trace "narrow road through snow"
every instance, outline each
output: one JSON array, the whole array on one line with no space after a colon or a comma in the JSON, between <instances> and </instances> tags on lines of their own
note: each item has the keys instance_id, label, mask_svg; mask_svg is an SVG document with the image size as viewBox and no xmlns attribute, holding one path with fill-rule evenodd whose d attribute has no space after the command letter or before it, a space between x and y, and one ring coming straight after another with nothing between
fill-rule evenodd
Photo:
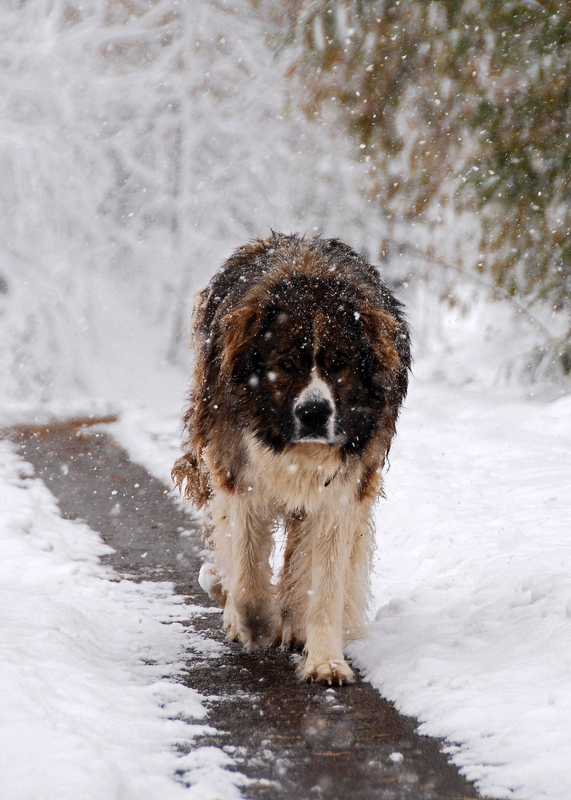
<instances>
[{"instance_id":1,"label":"narrow road through snow","mask_svg":"<svg viewBox=\"0 0 571 800\"><path fill-rule=\"evenodd\" d=\"M312 798L405 800L459 800L478 796L473 786L464 781L439 750L439 741L415 734L415 720L403 717L367 683L359 681L355 686L330 688L299 684L294 677L294 657L276 648L248 655L238 645L227 645L221 631L219 611L197 584L202 548L196 522L169 497L169 490L130 459L108 434L76 422L37 427L22 427L11 434L22 456L35 467L36 473L57 497L64 517L85 520L116 552L104 558L123 578L172 581L177 592L185 596L188 607L189 650L184 680L208 699L209 723L218 732L195 739L196 746L212 745L232 756L236 768L252 780L243 792L251 798Z\"/></svg>"}]
</instances>

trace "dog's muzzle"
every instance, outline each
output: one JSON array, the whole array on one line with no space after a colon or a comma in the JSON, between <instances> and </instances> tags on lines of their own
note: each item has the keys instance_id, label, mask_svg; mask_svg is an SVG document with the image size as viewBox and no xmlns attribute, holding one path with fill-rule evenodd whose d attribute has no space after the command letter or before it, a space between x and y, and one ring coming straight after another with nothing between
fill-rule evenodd
<instances>
[{"instance_id":1,"label":"dog's muzzle","mask_svg":"<svg viewBox=\"0 0 571 800\"><path fill-rule=\"evenodd\" d=\"M314 378L311 382L295 401L293 410L295 426L295 440L299 442L303 441L310 442L332 443L335 439L335 410L333 397L329 388L325 382L318 378Z\"/></svg>"},{"instance_id":2,"label":"dog's muzzle","mask_svg":"<svg viewBox=\"0 0 571 800\"><path fill-rule=\"evenodd\" d=\"M328 423L333 411L329 403L323 400L311 401L298 406L295 410L295 414L300 424L299 433L299 438L315 437L322 438L328 438Z\"/></svg>"}]
</instances>

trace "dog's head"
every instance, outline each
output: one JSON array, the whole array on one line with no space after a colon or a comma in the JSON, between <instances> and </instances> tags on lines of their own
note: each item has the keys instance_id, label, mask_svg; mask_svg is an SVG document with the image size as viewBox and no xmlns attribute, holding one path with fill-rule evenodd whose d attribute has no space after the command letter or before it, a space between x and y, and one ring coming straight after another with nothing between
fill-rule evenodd
<instances>
[{"instance_id":1,"label":"dog's head","mask_svg":"<svg viewBox=\"0 0 571 800\"><path fill-rule=\"evenodd\" d=\"M355 287L334 276L293 274L246 296L241 304L228 313L224 319L225 341L223 349L222 369L237 400L243 422L266 445L279 453L286 447L313 443L338 448L341 452L361 454L379 427L393 424L403 394L399 386L404 368L397 349L400 321L355 291Z\"/></svg>"}]
</instances>

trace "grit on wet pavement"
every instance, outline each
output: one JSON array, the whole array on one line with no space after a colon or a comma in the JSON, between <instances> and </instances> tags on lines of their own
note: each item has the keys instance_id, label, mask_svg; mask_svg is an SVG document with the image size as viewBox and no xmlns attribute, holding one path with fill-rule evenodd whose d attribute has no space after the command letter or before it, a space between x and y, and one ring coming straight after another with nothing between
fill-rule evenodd
<instances>
[{"instance_id":1,"label":"grit on wet pavement","mask_svg":"<svg viewBox=\"0 0 571 800\"><path fill-rule=\"evenodd\" d=\"M295 676L295 655L275 647L249 654L237 643L227 644L221 626L221 611L197 584L203 549L197 520L171 497L171 490L130 459L107 431L92 424L109 420L74 420L41 426L21 426L8 432L21 454L58 499L63 517L85 520L116 552L103 558L122 576L134 580L170 581L193 609L187 624L204 642L204 652L195 646L189 653L183 681L207 698L208 722L217 732L194 740L193 747L208 745L222 748L252 782L243 791L244 797L301 800L312 798L401 800L458 800L480 797L473 786L465 781L442 753L443 742L416 734L417 721L403 716L358 674L355 685L336 687L299 683ZM209 642L219 644L205 656Z\"/></svg>"}]
</instances>

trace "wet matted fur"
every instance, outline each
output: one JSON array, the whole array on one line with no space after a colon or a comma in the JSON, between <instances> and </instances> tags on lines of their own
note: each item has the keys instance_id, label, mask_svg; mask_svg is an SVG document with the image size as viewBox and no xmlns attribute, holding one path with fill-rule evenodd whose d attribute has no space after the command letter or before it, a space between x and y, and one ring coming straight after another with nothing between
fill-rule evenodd
<instances>
[{"instance_id":1,"label":"wet matted fur","mask_svg":"<svg viewBox=\"0 0 571 800\"><path fill-rule=\"evenodd\" d=\"M201 585L224 606L223 622L230 639L239 638L249 650L276 642L304 648L298 672L301 679L349 682L354 676L343 655L344 643L362 635L369 594L369 573L373 544L371 506L382 490L382 471L407 387L410 356L409 332L398 303L381 280L376 269L341 241L274 234L267 239L255 241L235 251L197 298L193 324L195 371L189 406L184 418L186 435L185 455L174 464L173 479L186 497L205 512L205 537L213 558L201 571ZM283 567L277 586L273 587L270 563L273 533L282 521L287 535Z\"/></svg>"}]
</instances>

